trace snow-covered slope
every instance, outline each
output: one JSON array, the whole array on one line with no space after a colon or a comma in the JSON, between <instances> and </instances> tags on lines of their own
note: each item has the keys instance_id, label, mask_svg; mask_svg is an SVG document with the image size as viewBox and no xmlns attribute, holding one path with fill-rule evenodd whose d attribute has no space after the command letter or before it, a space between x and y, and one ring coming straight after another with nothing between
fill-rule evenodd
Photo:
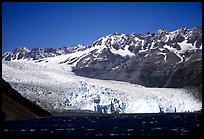
<instances>
[{"instance_id":1,"label":"snow-covered slope","mask_svg":"<svg viewBox=\"0 0 204 139\"><path fill-rule=\"evenodd\" d=\"M77 59L71 64L67 64L67 61L73 60L74 57L84 57L82 56L92 49L88 49L84 51L52 57L45 58L40 60L26 60L26 59L7 61L2 61L2 77L11 84L11 86L24 96L50 112L56 111L60 112L69 109L78 108L99 111L99 108L110 113L111 104L121 113L142 113L159 112L160 108L167 112L175 112L175 108L177 112L193 111L200 110L202 106L201 102L189 93L196 90L175 89L169 88L147 88L139 85L122 82L107 80L101 80L77 76L71 72L73 66L75 66Z\"/></svg>"}]
</instances>

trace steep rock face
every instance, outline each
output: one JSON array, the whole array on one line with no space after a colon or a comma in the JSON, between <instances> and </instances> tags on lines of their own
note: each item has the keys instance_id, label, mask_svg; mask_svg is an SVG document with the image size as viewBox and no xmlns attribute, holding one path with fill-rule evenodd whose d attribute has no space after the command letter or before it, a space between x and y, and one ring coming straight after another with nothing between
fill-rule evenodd
<instances>
[{"instance_id":1,"label":"steep rock face","mask_svg":"<svg viewBox=\"0 0 204 139\"><path fill-rule=\"evenodd\" d=\"M106 79L113 79L130 82L132 83L141 84L145 86L154 87L177 87L194 86L199 87L202 83L202 60L198 58L202 56L202 51L197 51L197 52L193 54L191 59L189 61L177 64L177 65L173 64L174 61L178 60L176 56L172 54L172 59L175 58L175 60L172 60L168 62L164 62L163 60L163 56L152 53L151 52L152 56L147 57L141 61L138 59L131 59L127 61L129 62L124 63L121 67L101 76L101 78Z\"/></svg>"},{"instance_id":2,"label":"steep rock face","mask_svg":"<svg viewBox=\"0 0 204 139\"><path fill-rule=\"evenodd\" d=\"M202 51L198 51L194 53L193 52L191 59L190 59L186 62L180 63L176 68L172 70L173 74L171 76L168 80L165 86L166 87L171 87L188 86L199 86L202 82L202 60L200 59L202 56Z\"/></svg>"}]
</instances>

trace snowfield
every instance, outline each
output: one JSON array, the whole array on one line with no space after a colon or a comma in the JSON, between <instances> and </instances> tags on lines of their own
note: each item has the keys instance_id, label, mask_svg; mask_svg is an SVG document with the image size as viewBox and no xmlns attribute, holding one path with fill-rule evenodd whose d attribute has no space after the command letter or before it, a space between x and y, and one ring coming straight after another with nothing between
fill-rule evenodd
<instances>
[{"instance_id":1,"label":"snowfield","mask_svg":"<svg viewBox=\"0 0 204 139\"><path fill-rule=\"evenodd\" d=\"M75 53L69 54L38 60L24 60L2 61L2 75L3 79L10 83L12 87L18 91L23 96L34 102L43 108L51 112L56 111L60 112L65 110L74 109L79 109L101 111L109 113L111 105L118 109L119 113L148 113L164 111L165 112L180 112L191 111L189 112L200 110L202 106L202 102L190 94L190 91L194 91L196 90L191 90L167 88L149 88L134 84L109 80L102 80L76 76L71 70L77 61L71 65L64 61L69 61L69 59L73 58L75 54L83 56L83 52Z\"/></svg>"}]
</instances>

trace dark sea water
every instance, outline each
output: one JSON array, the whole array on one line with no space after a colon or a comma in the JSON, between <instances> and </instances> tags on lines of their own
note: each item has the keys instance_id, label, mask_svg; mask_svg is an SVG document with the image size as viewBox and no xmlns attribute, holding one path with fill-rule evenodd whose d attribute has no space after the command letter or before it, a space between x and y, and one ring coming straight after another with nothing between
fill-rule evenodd
<instances>
[{"instance_id":1,"label":"dark sea water","mask_svg":"<svg viewBox=\"0 0 204 139\"><path fill-rule=\"evenodd\" d=\"M109 114L99 115L87 115L89 114L74 116L60 116L43 118L31 119L16 121L2 122L1 130L2 130L4 136L15 136L13 137L22 136L47 136L56 137L83 136L124 136L147 137L198 137L203 134L201 133L202 125L202 113L164 113L162 114L158 113L152 114L118 114L113 115Z\"/></svg>"}]
</instances>

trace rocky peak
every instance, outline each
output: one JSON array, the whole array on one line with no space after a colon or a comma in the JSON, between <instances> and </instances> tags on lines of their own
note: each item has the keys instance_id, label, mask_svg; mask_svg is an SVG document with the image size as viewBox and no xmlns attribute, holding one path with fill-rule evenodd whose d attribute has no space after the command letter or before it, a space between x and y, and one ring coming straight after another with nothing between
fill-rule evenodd
<instances>
[{"instance_id":1,"label":"rocky peak","mask_svg":"<svg viewBox=\"0 0 204 139\"><path fill-rule=\"evenodd\" d=\"M25 47L19 47L21 48L16 48L14 51L14 53L25 52L25 53L29 53L31 51L27 48Z\"/></svg>"}]
</instances>

